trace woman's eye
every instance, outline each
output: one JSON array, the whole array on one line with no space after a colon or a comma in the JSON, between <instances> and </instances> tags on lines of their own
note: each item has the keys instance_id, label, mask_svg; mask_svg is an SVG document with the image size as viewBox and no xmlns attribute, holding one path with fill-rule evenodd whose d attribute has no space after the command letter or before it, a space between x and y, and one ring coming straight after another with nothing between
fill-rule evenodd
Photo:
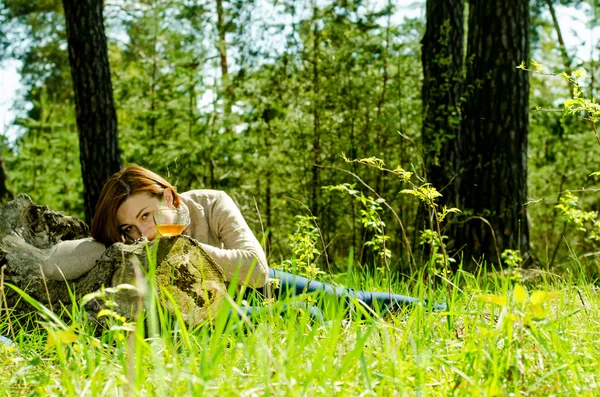
<instances>
[{"instance_id":1,"label":"woman's eye","mask_svg":"<svg viewBox=\"0 0 600 397\"><path fill-rule=\"evenodd\" d=\"M143 214L142 214L141 218L142 220L146 220L150 214L151 213L147 212Z\"/></svg>"},{"instance_id":2,"label":"woman's eye","mask_svg":"<svg viewBox=\"0 0 600 397\"><path fill-rule=\"evenodd\" d=\"M127 233L131 232L132 228L132 226L129 226L127 227L121 230L123 230L123 232Z\"/></svg>"}]
</instances>

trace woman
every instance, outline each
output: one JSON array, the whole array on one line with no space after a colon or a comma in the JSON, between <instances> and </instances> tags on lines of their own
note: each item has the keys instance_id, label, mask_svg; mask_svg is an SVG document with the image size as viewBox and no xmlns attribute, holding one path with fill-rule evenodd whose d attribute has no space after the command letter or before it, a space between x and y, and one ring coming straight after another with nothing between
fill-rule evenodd
<instances>
[{"instance_id":1,"label":"woman","mask_svg":"<svg viewBox=\"0 0 600 397\"><path fill-rule=\"evenodd\" d=\"M380 292L357 291L343 288L335 288L331 285L269 268L262 248L233 201L225 192L213 190L194 190L180 194L165 179L153 172L138 166L131 166L111 176L103 187L91 228L91 238L61 242L53 247L43 264L43 271L46 278L58 280L78 278L90 270L108 246L120 241L134 241L143 236L152 241L156 236L156 226L152 214L161 204L162 199L171 207L182 208L189 213L191 223L182 233L194 238L222 269L227 282L237 276L236 282L257 289L263 288L269 279L279 279L276 296L294 295L304 292L319 292L345 299L351 297L359 300L371 307L397 308L401 305L416 303L417 299L395 294Z\"/></svg>"}]
</instances>

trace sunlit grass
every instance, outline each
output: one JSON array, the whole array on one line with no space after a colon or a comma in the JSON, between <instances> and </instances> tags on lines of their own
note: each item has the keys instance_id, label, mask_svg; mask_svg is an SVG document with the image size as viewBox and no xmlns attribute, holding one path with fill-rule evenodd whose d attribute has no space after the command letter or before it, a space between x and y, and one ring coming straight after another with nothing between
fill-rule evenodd
<instances>
[{"instance_id":1,"label":"sunlit grass","mask_svg":"<svg viewBox=\"0 0 600 397\"><path fill-rule=\"evenodd\" d=\"M227 309L209 326L189 330L178 317L167 316L160 308L148 313L128 332L117 319L109 318L114 330L96 331L83 312L71 309L72 321L61 322L35 303L39 327L31 332L15 331L16 345L0 347L0 391L7 395L126 396L235 395L328 396L337 395L598 395L600 391L600 326L598 311L599 296L596 286L582 276L543 277L534 285L526 283L527 295L524 299L518 282L497 273L481 273L476 276L459 272L449 281L456 285L447 312L435 313L422 304L409 310L380 317L366 311L350 320L332 304L324 308L329 323L313 323L305 310L294 310L281 317L277 309L280 303L269 304L259 320L249 325L238 319L227 319ZM448 289L445 281L430 285L414 281L410 283L393 282L394 291L427 298L432 301L446 301ZM351 286L364 286L386 290L389 281L384 274L367 276L355 271L350 277L339 277L339 281ZM557 293L541 303L545 311L529 317L533 290ZM0 325L3 334L9 335L7 318ZM12 326L18 325L20 319L12 317Z\"/></svg>"}]
</instances>

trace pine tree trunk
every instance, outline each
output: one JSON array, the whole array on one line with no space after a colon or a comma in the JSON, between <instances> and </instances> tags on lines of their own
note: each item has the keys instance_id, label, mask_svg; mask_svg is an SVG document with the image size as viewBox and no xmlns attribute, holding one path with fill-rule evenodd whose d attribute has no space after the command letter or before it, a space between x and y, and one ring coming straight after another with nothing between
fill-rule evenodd
<instances>
[{"instance_id":1,"label":"pine tree trunk","mask_svg":"<svg viewBox=\"0 0 600 397\"><path fill-rule=\"evenodd\" d=\"M456 138L460 132L462 84L464 25L464 0L428 0L426 10L427 27L422 42L422 61L424 78L422 87L423 109L423 122L422 133L424 149L424 157L428 181L442 193L443 197L439 200L441 204L453 203L456 197L455 187L453 180L459 167L456 149Z\"/></svg>"},{"instance_id":2,"label":"pine tree trunk","mask_svg":"<svg viewBox=\"0 0 600 397\"><path fill-rule=\"evenodd\" d=\"M113 97L107 50L107 45L103 22L103 0L63 0L68 42L69 57L75 97L77 126L79 131L80 153L84 191L85 216L87 222L91 222L95 211L95 207L104 183L112 174L121 168L117 129L117 118Z\"/></svg>"},{"instance_id":3,"label":"pine tree trunk","mask_svg":"<svg viewBox=\"0 0 600 397\"><path fill-rule=\"evenodd\" d=\"M467 88L462 131L458 141L461 161L458 195L459 206L467 214L456 235L458 246L464 247L465 263L484 256L487 261L497 262L502 251L506 249L519 249L522 255L526 255L529 247L529 236L525 206L527 195L527 155L529 74L516 68L520 63L529 59L528 22L528 0L471 0L470 5L468 46L467 51Z\"/></svg>"}]
</instances>

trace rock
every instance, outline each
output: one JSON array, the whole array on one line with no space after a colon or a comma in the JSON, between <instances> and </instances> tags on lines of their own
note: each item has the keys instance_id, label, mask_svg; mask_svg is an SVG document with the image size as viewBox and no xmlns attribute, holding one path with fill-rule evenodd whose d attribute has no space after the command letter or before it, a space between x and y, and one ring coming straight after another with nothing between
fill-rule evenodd
<instances>
[{"instance_id":1,"label":"rock","mask_svg":"<svg viewBox=\"0 0 600 397\"><path fill-rule=\"evenodd\" d=\"M136 287L121 288L112 296L106 297L116 303L113 310L126 317L131 317L144 301L147 288L147 278L150 268L154 271L158 294L165 307L173 314L178 309L185 322L195 326L214 315L221 306L226 292L222 270L202 248L198 242L187 236L166 237L150 242L146 239L142 239L133 244L117 243L108 248L90 271L78 279L67 282L62 281L44 280L41 274L41 263L52 246L62 240L84 238L90 233L87 225L81 220L58 213L45 206L37 206L27 195L21 195L0 208L0 261L5 283L10 283L26 291L30 296L54 309L73 304L69 289L73 291L77 299L90 293L97 297L86 305L92 315L104 307L102 288L128 284ZM32 308L12 288L4 287L6 299L2 306L18 313L31 312Z\"/></svg>"}]
</instances>

